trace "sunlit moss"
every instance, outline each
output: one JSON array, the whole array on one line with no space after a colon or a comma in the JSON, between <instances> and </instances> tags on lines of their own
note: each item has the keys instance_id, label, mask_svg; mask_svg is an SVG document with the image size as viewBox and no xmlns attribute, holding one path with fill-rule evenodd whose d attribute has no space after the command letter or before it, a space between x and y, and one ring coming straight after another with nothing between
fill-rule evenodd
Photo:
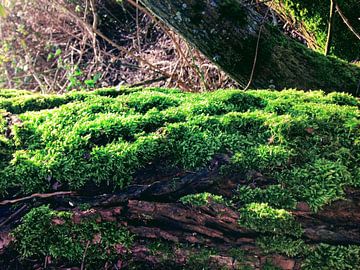
<instances>
[{"instance_id":1,"label":"sunlit moss","mask_svg":"<svg viewBox=\"0 0 360 270\"><path fill-rule=\"evenodd\" d=\"M259 91L219 90L213 93L197 94L185 93L172 89L150 88L146 89L108 88L89 93L76 92L61 96L47 96L27 95L5 98L0 108L6 114L10 107L22 112L15 117L20 120L8 126L6 118L1 119L2 130L11 129L11 137L1 136L1 153L6 153L7 159L3 159L0 171L0 192L3 197L50 191L55 183L63 189L103 191L118 190L132 183L138 172L149 166L159 166L160 171L195 170L206 167L216 154L228 154L231 162L220 169L224 175L237 175L251 183L254 172L267 179L273 179L271 185L261 187L241 186L233 199L236 204L267 203L273 207L291 209L300 201L305 201L315 210L344 196L345 186L360 186L358 161L360 157L359 100L349 95L337 93L327 95L320 91L306 92L291 90L276 92L267 90Z\"/></svg>"}]
</instances>

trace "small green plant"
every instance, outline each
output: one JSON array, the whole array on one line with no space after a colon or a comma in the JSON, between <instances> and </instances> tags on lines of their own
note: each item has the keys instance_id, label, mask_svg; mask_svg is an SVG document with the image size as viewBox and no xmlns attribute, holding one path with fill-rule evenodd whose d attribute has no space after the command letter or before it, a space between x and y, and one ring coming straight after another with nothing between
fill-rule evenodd
<instances>
[{"instance_id":1,"label":"small green plant","mask_svg":"<svg viewBox=\"0 0 360 270\"><path fill-rule=\"evenodd\" d=\"M284 188L279 185L270 185L263 188L252 188L248 186L239 186L234 197L232 198L234 202L244 204L248 204L256 202L267 203L273 207L289 209L294 209L296 205L296 199Z\"/></svg>"},{"instance_id":2,"label":"small green plant","mask_svg":"<svg viewBox=\"0 0 360 270\"><path fill-rule=\"evenodd\" d=\"M293 257L307 254L309 249L303 240L299 239L295 240L287 236L279 235L274 235L272 236L263 236L256 239L256 243L259 248L266 254L281 254L285 255L289 257Z\"/></svg>"},{"instance_id":3,"label":"small green plant","mask_svg":"<svg viewBox=\"0 0 360 270\"><path fill-rule=\"evenodd\" d=\"M342 270L347 270L358 269L360 262L360 247L351 245L349 246L333 246L326 244L320 244L313 247L304 261L301 269L310 270L320 269L329 270L335 269Z\"/></svg>"},{"instance_id":4,"label":"small green plant","mask_svg":"<svg viewBox=\"0 0 360 270\"><path fill-rule=\"evenodd\" d=\"M292 214L283 209L275 209L264 203L251 203L240 209L240 214L239 225L250 229L259 232L267 232L278 235L292 235L298 237L302 235L303 231L299 223L297 223Z\"/></svg>"},{"instance_id":5,"label":"small green plant","mask_svg":"<svg viewBox=\"0 0 360 270\"><path fill-rule=\"evenodd\" d=\"M13 233L15 249L23 259L27 258L42 259L47 256L51 256L56 261L75 263L79 265L82 263L82 258L86 248L86 265L92 269L103 266L105 262L111 262L120 257L125 257L128 249L131 245L133 241L133 236L124 228L119 227L116 222L98 222L95 216L84 217L81 221L76 223L73 221L71 213L51 210L48 206L40 206L42 207L32 209L22 220L21 224L15 229Z\"/></svg>"},{"instance_id":6,"label":"small green plant","mask_svg":"<svg viewBox=\"0 0 360 270\"><path fill-rule=\"evenodd\" d=\"M201 193L188 195L183 197L179 199L181 203L185 204L189 204L195 206L205 206L209 204L211 202L219 203L220 204L224 204L225 202L224 198L223 197L218 195L214 195L210 193L204 192L206 193Z\"/></svg>"},{"instance_id":7,"label":"small green plant","mask_svg":"<svg viewBox=\"0 0 360 270\"><path fill-rule=\"evenodd\" d=\"M187 260L186 265L186 269L193 270L210 270L214 268L210 265L210 256L214 254L215 253L212 249L203 248L201 249L196 251L191 254L190 255Z\"/></svg>"}]
</instances>

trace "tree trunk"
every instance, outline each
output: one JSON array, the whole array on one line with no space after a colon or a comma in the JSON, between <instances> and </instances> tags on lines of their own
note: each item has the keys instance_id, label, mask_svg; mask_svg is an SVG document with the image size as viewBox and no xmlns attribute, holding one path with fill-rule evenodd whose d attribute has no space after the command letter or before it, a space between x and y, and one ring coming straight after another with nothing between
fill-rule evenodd
<instances>
[{"instance_id":1,"label":"tree trunk","mask_svg":"<svg viewBox=\"0 0 360 270\"><path fill-rule=\"evenodd\" d=\"M141 0L142 3L158 17L182 36L244 87L248 84L253 72L254 77L250 88L275 88L280 90L284 88L313 89L321 89L328 92L333 91L341 91L350 93L359 96L360 68L341 60L324 56L307 48L303 45L287 37L277 29L268 23L261 14L257 12L254 5L242 0L212 1L196 0ZM255 60L257 65L252 73ZM260 34L259 46L256 45Z\"/></svg>"}]
</instances>

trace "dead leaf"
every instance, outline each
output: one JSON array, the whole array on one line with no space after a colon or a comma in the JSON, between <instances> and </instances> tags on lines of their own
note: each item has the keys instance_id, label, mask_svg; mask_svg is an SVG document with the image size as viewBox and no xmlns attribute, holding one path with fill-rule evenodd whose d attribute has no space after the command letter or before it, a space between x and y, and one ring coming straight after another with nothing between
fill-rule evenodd
<instances>
[{"instance_id":1,"label":"dead leaf","mask_svg":"<svg viewBox=\"0 0 360 270\"><path fill-rule=\"evenodd\" d=\"M306 128L305 131L310 134L313 134L314 132L314 128Z\"/></svg>"}]
</instances>

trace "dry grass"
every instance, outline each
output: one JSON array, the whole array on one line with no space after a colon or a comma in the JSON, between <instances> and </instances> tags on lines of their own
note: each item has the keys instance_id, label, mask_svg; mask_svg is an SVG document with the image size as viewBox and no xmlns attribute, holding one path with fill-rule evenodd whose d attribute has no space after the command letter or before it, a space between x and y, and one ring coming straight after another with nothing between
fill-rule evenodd
<instances>
[{"instance_id":1,"label":"dry grass","mask_svg":"<svg viewBox=\"0 0 360 270\"><path fill-rule=\"evenodd\" d=\"M27 89L44 92L65 92L71 89L83 88L88 89L122 84L133 85L150 85L182 88L188 91L202 91L228 87L236 87L236 84L198 51L185 42L175 33L171 31L131 0L126 1L121 5L113 1L91 0L72 1L64 0L43 0L25 1L17 0L9 9L8 16L1 19L0 68L0 87Z\"/></svg>"}]
</instances>

